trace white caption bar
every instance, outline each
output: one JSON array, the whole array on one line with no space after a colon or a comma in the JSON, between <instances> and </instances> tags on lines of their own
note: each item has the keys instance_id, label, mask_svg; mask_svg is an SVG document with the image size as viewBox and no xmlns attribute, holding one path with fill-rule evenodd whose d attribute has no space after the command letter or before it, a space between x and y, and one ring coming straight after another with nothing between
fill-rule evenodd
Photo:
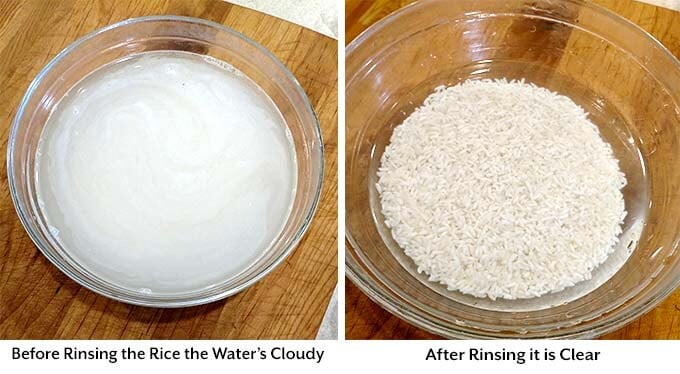
<instances>
[{"instance_id":1,"label":"white caption bar","mask_svg":"<svg viewBox=\"0 0 680 374\"><path fill-rule=\"evenodd\" d=\"M612 370L647 372L658 371L675 366L676 357L680 352L680 341L346 341L342 342L330 341L0 341L0 367L2 372L24 372L28 369L56 372L83 373L95 370L97 374L132 369L136 372L147 370L162 370L166 373L183 373L209 369L228 370L273 370L284 373L355 372L397 373L470 370L474 373L501 370L505 373L569 373L608 372Z\"/></svg>"},{"instance_id":2,"label":"white caption bar","mask_svg":"<svg viewBox=\"0 0 680 374\"><path fill-rule=\"evenodd\" d=\"M132 369L136 372L147 370L162 370L167 373L193 373L197 370L213 369L228 370L251 370L256 369L303 373L316 373L338 366L338 342L334 341L143 341L74 341L0 341L0 364L1 372L23 372L28 368L53 372L90 373L95 369L97 374Z\"/></svg>"}]
</instances>

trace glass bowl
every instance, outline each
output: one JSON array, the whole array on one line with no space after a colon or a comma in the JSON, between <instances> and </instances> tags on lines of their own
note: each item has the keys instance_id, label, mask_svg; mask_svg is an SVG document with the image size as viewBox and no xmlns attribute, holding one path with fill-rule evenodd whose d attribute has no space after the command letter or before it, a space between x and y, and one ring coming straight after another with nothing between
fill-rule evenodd
<instances>
[{"instance_id":1,"label":"glass bowl","mask_svg":"<svg viewBox=\"0 0 680 374\"><path fill-rule=\"evenodd\" d=\"M347 276L367 295L390 312L426 330L450 338L591 338L615 329L645 313L673 291L680 283L680 257L677 250L679 240L680 180L680 63L656 40L634 24L598 6L580 1L555 1L436 0L416 2L396 12L369 28L346 48L346 237L349 245L346 251ZM522 79L567 96L588 111L606 141L610 143L629 182L623 191L627 214L615 253L593 273L592 279L560 292L526 300L492 300L469 296L428 281L394 241L383 220L375 184L380 159L394 129L439 85L454 85L466 79Z\"/></svg>"},{"instance_id":2,"label":"glass bowl","mask_svg":"<svg viewBox=\"0 0 680 374\"><path fill-rule=\"evenodd\" d=\"M268 50L239 33L224 26L201 19L173 16L153 16L126 20L95 31L70 45L47 64L30 85L17 111L11 130L8 148L8 172L11 195L21 221L32 240L47 258L64 273L83 286L102 295L131 304L158 307L183 307L212 302L236 293L250 286L270 272L291 253L309 226L319 199L323 173L323 145L318 121L306 94L289 70ZM263 89L276 105L284 118L294 141L297 163L297 186L291 212L282 231L269 248L253 263L239 274L210 287L179 294L148 294L120 287L95 275L73 260L69 254L54 241L37 206L34 176L35 153L40 135L50 113L63 95L78 81L103 65L138 53L161 50L185 51L212 57L227 62L242 72Z\"/></svg>"}]
</instances>

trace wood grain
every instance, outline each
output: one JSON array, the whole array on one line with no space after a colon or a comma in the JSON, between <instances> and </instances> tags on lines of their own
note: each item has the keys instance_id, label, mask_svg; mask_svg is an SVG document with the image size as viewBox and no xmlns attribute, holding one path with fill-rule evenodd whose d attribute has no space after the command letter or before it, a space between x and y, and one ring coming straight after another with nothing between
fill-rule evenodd
<instances>
[{"instance_id":1,"label":"wood grain","mask_svg":"<svg viewBox=\"0 0 680 374\"><path fill-rule=\"evenodd\" d=\"M347 339L439 339L439 337L421 329L417 328L386 311L372 301L347 279L345 289L345 335ZM639 25L658 39L673 53L680 58L680 13L670 10L632 1L597 0L597 2ZM605 339L680 339L680 290L678 290L650 312L619 330L601 337ZM347 45L365 29L390 13L410 3L410 0L381 0L377 1L347 0L345 18L346 26L346 39ZM570 40L564 42L576 42Z\"/></svg>"},{"instance_id":2,"label":"wood grain","mask_svg":"<svg viewBox=\"0 0 680 374\"><path fill-rule=\"evenodd\" d=\"M226 25L249 36L273 52L293 73L305 89L320 119L326 152L325 163L326 172L320 205L311 228L292 256L255 286L228 299L202 306L179 309L156 309L131 306L99 296L78 285L50 264L31 242L20 223L10 199L5 162L0 173L0 281L0 338L9 339L196 339L305 339L314 338L337 280L337 41L279 19L217 0L194 1L130 0L81 0L43 1L0 0L0 85L2 92L0 103L0 139L6 147L10 125L19 102L31 80L48 61L74 40L100 27L131 17L158 14L171 14L199 17Z\"/></svg>"}]
</instances>

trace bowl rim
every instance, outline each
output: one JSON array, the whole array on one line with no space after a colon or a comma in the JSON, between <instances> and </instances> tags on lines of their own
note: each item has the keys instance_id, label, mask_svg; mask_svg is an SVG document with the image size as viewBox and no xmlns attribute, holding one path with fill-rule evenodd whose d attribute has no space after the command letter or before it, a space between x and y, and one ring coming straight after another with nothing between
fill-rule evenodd
<instances>
[{"instance_id":1,"label":"bowl rim","mask_svg":"<svg viewBox=\"0 0 680 374\"><path fill-rule=\"evenodd\" d=\"M7 173L11 198L22 225L34 244L50 262L71 279L87 289L105 297L129 304L148 307L167 308L175 308L197 306L220 300L245 290L263 278L281 264L295 249L309 228L318 207L323 186L324 172L324 146L318 117L307 95L299 82L290 70L269 50L254 40L227 26L201 18L175 15L152 15L125 19L97 29L77 39L62 50L43 67L29 85L20 103L12 122L7 148ZM153 299L139 295L133 296L111 292L67 270L62 263L37 236L29 226L31 214L25 210L18 196L15 178L14 160L15 144L21 118L25 115L26 107L38 86L51 69L84 43L104 33L117 28L145 22L181 22L206 26L227 33L244 41L269 58L292 84L296 92L304 101L303 109L309 111L313 120L307 125L312 127L314 141L318 142L319 156L313 161L319 170L317 179L312 181L315 185L311 205L304 214L303 221L284 250L265 267L251 278L235 286L217 293L195 298L185 294L172 299Z\"/></svg>"},{"instance_id":2,"label":"bowl rim","mask_svg":"<svg viewBox=\"0 0 680 374\"><path fill-rule=\"evenodd\" d=\"M582 7L587 7L608 17L614 21L621 23L633 31L640 33L650 41L654 47L669 58L676 68L680 69L680 59L674 55L655 37L649 32L630 20L612 11L601 5L591 2L587 2L583 0L562 0ZM417 0L390 13L386 16L368 27L353 39L346 47L346 56L349 56L361 44L374 33L386 27L403 12L409 11L413 8L421 6L430 0Z\"/></svg>"},{"instance_id":3,"label":"bowl rim","mask_svg":"<svg viewBox=\"0 0 680 374\"><path fill-rule=\"evenodd\" d=\"M347 277L366 295L380 306L397 317L429 332L447 338L480 339L496 338L501 337L493 331L472 327L468 329L455 327L450 325L446 327L432 321L405 307L406 305L392 295L382 286L371 280L366 279L368 274L361 263L351 252L360 247L346 224L345 229L345 237L350 248L345 247L345 268ZM533 339L555 338L562 339L572 339L595 338L624 326L646 313L656 306L680 286L680 277L677 277L658 292L642 302L641 305L616 319L610 316L592 326L568 332L560 332L556 334L547 334L527 337ZM650 33L635 23L601 5L581 0L564 0L580 7L585 7L620 24L631 32L640 34L680 72L680 60L675 56L657 39ZM426 0L417 0L392 12L364 30L348 44L345 51L347 61L356 49L375 33L385 28L404 13L423 6L430 1ZM352 77L346 77L346 85L352 81ZM345 211L345 220L349 220ZM515 335L514 339L523 337ZM679 241L676 249L680 246Z\"/></svg>"}]
</instances>

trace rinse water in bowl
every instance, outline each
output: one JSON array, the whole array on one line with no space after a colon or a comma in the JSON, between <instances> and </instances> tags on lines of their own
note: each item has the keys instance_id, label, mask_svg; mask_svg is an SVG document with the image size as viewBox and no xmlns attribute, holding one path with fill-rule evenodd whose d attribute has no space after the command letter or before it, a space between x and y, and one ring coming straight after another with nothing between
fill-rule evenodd
<instances>
[{"instance_id":1,"label":"rinse water in bowl","mask_svg":"<svg viewBox=\"0 0 680 374\"><path fill-rule=\"evenodd\" d=\"M238 275L264 254L283 229L290 213L296 189L296 156L291 134L281 113L263 90L238 70L221 61L187 52L163 51L142 53L108 64L88 75L68 91L52 112L41 135L36 155L35 176L39 209L53 239L67 255L97 277L128 290L145 294L180 294L207 288Z\"/></svg>"}]
</instances>

